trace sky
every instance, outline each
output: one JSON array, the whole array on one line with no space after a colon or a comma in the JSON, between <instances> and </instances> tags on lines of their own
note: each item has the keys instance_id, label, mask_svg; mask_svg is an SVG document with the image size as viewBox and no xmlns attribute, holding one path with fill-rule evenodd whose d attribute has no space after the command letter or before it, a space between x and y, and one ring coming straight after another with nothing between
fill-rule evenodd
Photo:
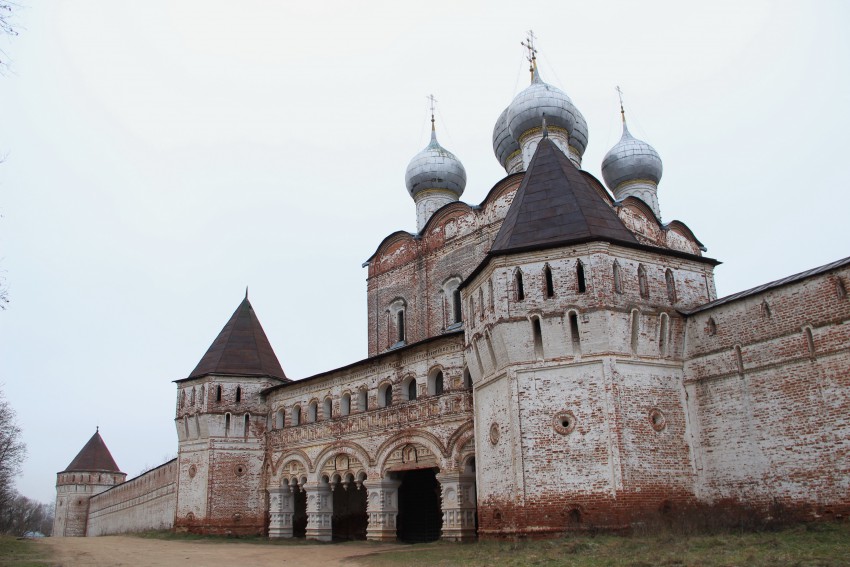
<instances>
[{"instance_id":1,"label":"sky","mask_svg":"<svg viewBox=\"0 0 850 567\"><path fill-rule=\"evenodd\" d=\"M14 16L20 35L0 38L0 48L12 62L0 77L0 267L12 301L0 315L0 385L17 413L29 454L17 489L28 497L53 502L55 479L98 428L120 467L131 477L176 455L174 380L188 376L249 289L250 299L287 375L295 380L366 358L366 261L386 235L399 229L415 231L415 207L403 184L407 162L429 142L428 94L436 96L438 140L464 163L469 178L462 200L477 205L504 174L493 154L491 137L496 118L529 81L522 40L534 29L542 78L568 93L589 124L589 144L582 167L598 177L603 156L620 138L617 86L621 86L631 133L655 146L665 165L658 193L663 220L685 222L721 264L715 272L720 297L848 256L846 210L837 201L848 188L845 171L850 127L850 5L842 0L670 2L339 1L307 2L176 0L25 0Z\"/></svg>"}]
</instances>

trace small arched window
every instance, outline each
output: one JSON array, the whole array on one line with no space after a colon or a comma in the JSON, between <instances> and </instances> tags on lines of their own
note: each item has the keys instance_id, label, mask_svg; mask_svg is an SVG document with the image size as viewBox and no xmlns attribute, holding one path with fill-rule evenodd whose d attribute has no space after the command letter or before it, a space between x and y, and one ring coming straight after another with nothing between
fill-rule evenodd
<instances>
[{"instance_id":1,"label":"small arched window","mask_svg":"<svg viewBox=\"0 0 850 567\"><path fill-rule=\"evenodd\" d=\"M646 300L649 296L649 292L646 269L641 263L638 267L638 272L639 288L640 296Z\"/></svg>"},{"instance_id":2,"label":"small arched window","mask_svg":"<svg viewBox=\"0 0 850 567\"><path fill-rule=\"evenodd\" d=\"M225 417L225 437L228 437L230 433L231 421L231 414L226 412Z\"/></svg>"},{"instance_id":3,"label":"small arched window","mask_svg":"<svg viewBox=\"0 0 850 567\"><path fill-rule=\"evenodd\" d=\"M492 278L488 280L488 294L489 308L491 312L494 310L494 292Z\"/></svg>"},{"instance_id":4,"label":"small arched window","mask_svg":"<svg viewBox=\"0 0 850 567\"><path fill-rule=\"evenodd\" d=\"M581 341L578 321L577 312L571 311L568 318L569 320L571 339L574 354L577 354L581 352Z\"/></svg>"},{"instance_id":5,"label":"small arched window","mask_svg":"<svg viewBox=\"0 0 850 567\"><path fill-rule=\"evenodd\" d=\"M428 381L428 393L431 395L441 395L444 391L444 384L443 373L441 369L435 369L429 374Z\"/></svg>"},{"instance_id":6,"label":"small arched window","mask_svg":"<svg viewBox=\"0 0 850 567\"><path fill-rule=\"evenodd\" d=\"M545 264L543 272L545 289L544 288L546 298L552 298L554 295L554 284L552 271L549 265Z\"/></svg>"},{"instance_id":7,"label":"small arched window","mask_svg":"<svg viewBox=\"0 0 850 567\"><path fill-rule=\"evenodd\" d=\"M459 288L455 288L452 293L452 305L453 309L452 313L453 323L459 323L462 321L461 302L461 293Z\"/></svg>"},{"instance_id":8,"label":"small arched window","mask_svg":"<svg viewBox=\"0 0 850 567\"><path fill-rule=\"evenodd\" d=\"M468 368L464 368L463 375L463 385L465 389L472 389L472 382L471 375Z\"/></svg>"},{"instance_id":9,"label":"small arched window","mask_svg":"<svg viewBox=\"0 0 850 567\"><path fill-rule=\"evenodd\" d=\"M674 276L671 269L667 269L665 272L665 277L667 292L668 299L671 304L675 304L677 300Z\"/></svg>"},{"instance_id":10,"label":"small arched window","mask_svg":"<svg viewBox=\"0 0 850 567\"><path fill-rule=\"evenodd\" d=\"M622 285L621 272L619 264L615 259L613 266L613 281L614 289L615 293L620 294L622 293Z\"/></svg>"},{"instance_id":11,"label":"small arched window","mask_svg":"<svg viewBox=\"0 0 850 567\"><path fill-rule=\"evenodd\" d=\"M640 318L639 311L635 309L631 313L631 338L630 342L631 348L632 353L636 354L638 349L638 345L640 325Z\"/></svg>"},{"instance_id":12,"label":"small arched window","mask_svg":"<svg viewBox=\"0 0 850 567\"><path fill-rule=\"evenodd\" d=\"M525 295L524 294L523 277L521 269L517 269L514 274L514 292L516 301L520 301L524 300Z\"/></svg>"},{"instance_id":13,"label":"small arched window","mask_svg":"<svg viewBox=\"0 0 850 567\"><path fill-rule=\"evenodd\" d=\"M542 333L540 319L534 316L531 320L535 358L539 360L543 360L543 352Z\"/></svg>"},{"instance_id":14,"label":"small arched window","mask_svg":"<svg viewBox=\"0 0 850 567\"><path fill-rule=\"evenodd\" d=\"M396 314L397 336L397 341L402 343L405 339L405 313L404 309L400 309Z\"/></svg>"},{"instance_id":15,"label":"small arched window","mask_svg":"<svg viewBox=\"0 0 850 567\"><path fill-rule=\"evenodd\" d=\"M659 347L659 354L663 357L667 355L669 327L669 317L666 313L662 313L659 317L659 337L658 341Z\"/></svg>"},{"instance_id":16,"label":"small arched window","mask_svg":"<svg viewBox=\"0 0 850 567\"><path fill-rule=\"evenodd\" d=\"M278 430L284 428L285 424L285 412L283 407L276 412L275 421L275 426Z\"/></svg>"},{"instance_id":17,"label":"small arched window","mask_svg":"<svg viewBox=\"0 0 850 567\"><path fill-rule=\"evenodd\" d=\"M585 293L586 289L585 272L583 264L580 259L576 263L577 288L579 293Z\"/></svg>"},{"instance_id":18,"label":"small arched window","mask_svg":"<svg viewBox=\"0 0 850 567\"><path fill-rule=\"evenodd\" d=\"M358 391L358 411L368 411L368 390L364 387Z\"/></svg>"},{"instance_id":19,"label":"small arched window","mask_svg":"<svg viewBox=\"0 0 850 567\"><path fill-rule=\"evenodd\" d=\"M351 397L350 393L346 392L341 398L340 403L340 412L342 416L346 416L350 415L351 411Z\"/></svg>"},{"instance_id":20,"label":"small arched window","mask_svg":"<svg viewBox=\"0 0 850 567\"><path fill-rule=\"evenodd\" d=\"M379 389L379 403L381 407L388 407L392 405L392 385L389 383L384 383Z\"/></svg>"},{"instance_id":21,"label":"small arched window","mask_svg":"<svg viewBox=\"0 0 850 567\"><path fill-rule=\"evenodd\" d=\"M243 435L247 438L249 434L250 430L250 417L248 413L247 412L244 416L244 422Z\"/></svg>"},{"instance_id":22,"label":"small arched window","mask_svg":"<svg viewBox=\"0 0 850 567\"><path fill-rule=\"evenodd\" d=\"M216 402L221 402L222 398L222 386L218 384L216 391Z\"/></svg>"},{"instance_id":23,"label":"small arched window","mask_svg":"<svg viewBox=\"0 0 850 567\"><path fill-rule=\"evenodd\" d=\"M292 426L296 426L301 424L301 409L300 405L295 405L292 410L291 415Z\"/></svg>"},{"instance_id":24,"label":"small arched window","mask_svg":"<svg viewBox=\"0 0 850 567\"><path fill-rule=\"evenodd\" d=\"M236 394L235 398L236 402L241 402L241 393L242 395L241 387L239 386L237 386L236 390Z\"/></svg>"},{"instance_id":25,"label":"small arched window","mask_svg":"<svg viewBox=\"0 0 850 567\"><path fill-rule=\"evenodd\" d=\"M412 376L405 381L403 385L403 391L408 401L413 401L417 399L417 385L416 381Z\"/></svg>"},{"instance_id":26,"label":"small arched window","mask_svg":"<svg viewBox=\"0 0 850 567\"><path fill-rule=\"evenodd\" d=\"M332 400L330 397L326 397L323 402L323 411L322 416L323 420L328 420L332 419Z\"/></svg>"},{"instance_id":27,"label":"small arched window","mask_svg":"<svg viewBox=\"0 0 850 567\"><path fill-rule=\"evenodd\" d=\"M307 423L312 423L317 421L318 405L315 400L310 402L308 406L307 419Z\"/></svg>"},{"instance_id":28,"label":"small arched window","mask_svg":"<svg viewBox=\"0 0 850 567\"><path fill-rule=\"evenodd\" d=\"M716 323L714 319L710 317L707 322L707 331L710 336L716 335L717 331L717 327Z\"/></svg>"}]
</instances>

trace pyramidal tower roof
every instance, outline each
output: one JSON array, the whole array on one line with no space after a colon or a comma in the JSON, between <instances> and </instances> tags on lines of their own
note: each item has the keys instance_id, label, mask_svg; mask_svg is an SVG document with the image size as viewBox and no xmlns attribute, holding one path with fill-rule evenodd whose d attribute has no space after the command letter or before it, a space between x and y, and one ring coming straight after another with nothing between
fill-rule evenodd
<instances>
[{"instance_id":1,"label":"pyramidal tower roof","mask_svg":"<svg viewBox=\"0 0 850 567\"><path fill-rule=\"evenodd\" d=\"M610 206L590 184L584 175L555 144L550 138L544 137L539 144L490 251L490 255L553 247L567 244L597 240L611 241L638 245L637 239L625 226Z\"/></svg>"},{"instance_id":2,"label":"pyramidal tower roof","mask_svg":"<svg viewBox=\"0 0 850 567\"><path fill-rule=\"evenodd\" d=\"M224 374L248 376L267 376L288 381L259 321L246 295L243 300L188 378L194 378L209 374Z\"/></svg>"},{"instance_id":3,"label":"pyramidal tower roof","mask_svg":"<svg viewBox=\"0 0 850 567\"><path fill-rule=\"evenodd\" d=\"M91 438L63 472L88 471L121 472L111 454L97 430Z\"/></svg>"}]
</instances>

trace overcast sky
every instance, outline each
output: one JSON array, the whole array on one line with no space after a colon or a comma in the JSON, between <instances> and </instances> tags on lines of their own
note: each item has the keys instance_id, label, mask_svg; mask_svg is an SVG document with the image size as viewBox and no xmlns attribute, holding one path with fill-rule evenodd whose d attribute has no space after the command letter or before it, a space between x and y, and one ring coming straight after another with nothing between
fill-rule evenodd
<instances>
[{"instance_id":1,"label":"overcast sky","mask_svg":"<svg viewBox=\"0 0 850 567\"><path fill-rule=\"evenodd\" d=\"M98 426L118 465L131 476L176 454L174 379L187 377L250 287L250 298L288 377L297 379L366 358L366 270L360 266L392 230L415 230L415 207L404 187L405 165L428 141L427 94L436 95L438 140L463 161L469 178L463 200L477 205L504 174L492 153L491 132L498 115L529 82L521 41L529 28L535 29L542 79L566 91L588 121L590 137L583 167L593 174L620 134L616 84L622 87L631 132L656 147L665 165L659 193L662 217L686 223L722 264L716 271L718 294L726 295L850 255L845 197L850 123L850 4L842 1L764 1L658 2L342 1L338 2L31 0L15 14L21 35L0 40L12 63L0 80L0 236L0 263L12 300L0 317L0 383L18 415L30 453L18 489L27 496L52 502L56 472L65 468Z\"/></svg>"}]
</instances>

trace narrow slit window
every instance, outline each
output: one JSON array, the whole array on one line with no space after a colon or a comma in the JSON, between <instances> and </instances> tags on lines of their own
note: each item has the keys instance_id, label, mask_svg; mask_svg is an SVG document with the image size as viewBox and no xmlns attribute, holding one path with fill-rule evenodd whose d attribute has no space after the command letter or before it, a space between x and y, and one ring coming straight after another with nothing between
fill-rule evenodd
<instances>
[{"instance_id":1,"label":"narrow slit window","mask_svg":"<svg viewBox=\"0 0 850 567\"><path fill-rule=\"evenodd\" d=\"M677 300L675 284L675 280L672 272L669 268L665 272L665 278L667 290L668 299L671 304L675 304Z\"/></svg>"},{"instance_id":2,"label":"narrow slit window","mask_svg":"<svg viewBox=\"0 0 850 567\"><path fill-rule=\"evenodd\" d=\"M649 297L649 290L648 286L647 275L645 267L642 264L638 266L638 276L640 296L645 299Z\"/></svg>"},{"instance_id":3,"label":"narrow slit window","mask_svg":"<svg viewBox=\"0 0 850 567\"><path fill-rule=\"evenodd\" d=\"M472 389L472 382L471 375L468 368L465 368L463 372L463 382L464 388L468 389Z\"/></svg>"},{"instance_id":4,"label":"narrow slit window","mask_svg":"<svg viewBox=\"0 0 850 567\"><path fill-rule=\"evenodd\" d=\"M534 348L534 354L537 359L543 359L543 352L542 333L541 326L539 318L536 317L531 320L533 336Z\"/></svg>"},{"instance_id":5,"label":"narrow slit window","mask_svg":"<svg viewBox=\"0 0 850 567\"><path fill-rule=\"evenodd\" d=\"M323 420L328 420L332 419L332 402L331 398L325 398L323 405L323 411L322 416Z\"/></svg>"},{"instance_id":6,"label":"narrow slit window","mask_svg":"<svg viewBox=\"0 0 850 567\"><path fill-rule=\"evenodd\" d=\"M579 260L576 265L576 270L578 290L579 293L583 293L586 292L585 270L584 269L583 263Z\"/></svg>"},{"instance_id":7,"label":"narrow slit window","mask_svg":"<svg viewBox=\"0 0 850 567\"><path fill-rule=\"evenodd\" d=\"M342 416L348 416L351 411L351 396L348 392L342 396L340 404L340 412Z\"/></svg>"},{"instance_id":8,"label":"narrow slit window","mask_svg":"<svg viewBox=\"0 0 850 567\"><path fill-rule=\"evenodd\" d=\"M236 396L235 398L236 402L241 402L241 387L237 387L236 392Z\"/></svg>"},{"instance_id":9,"label":"narrow slit window","mask_svg":"<svg viewBox=\"0 0 850 567\"><path fill-rule=\"evenodd\" d=\"M444 391L444 382L443 375L442 371L438 371L435 376L434 383L434 391L435 395L441 395Z\"/></svg>"},{"instance_id":10,"label":"narrow slit window","mask_svg":"<svg viewBox=\"0 0 850 567\"><path fill-rule=\"evenodd\" d=\"M615 293L620 294L622 293L622 285L621 272L619 264L616 260L613 265L613 279L614 289Z\"/></svg>"},{"instance_id":11,"label":"narrow slit window","mask_svg":"<svg viewBox=\"0 0 850 567\"><path fill-rule=\"evenodd\" d=\"M407 386L408 401L412 401L416 400L417 396L417 385L415 380L411 379Z\"/></svg>"},{"instance_id":12,"label":"narrow slit window","mask_svg":"<svg viewBox=\"0 0 850 567\"><path fill-rule=\"evenodd\" d=\"M231 417L231 413L226 413L225 416L225 437L228 437L230 432Z\"/></svg>"},{"instance_id":13,"label":"narrow slit window","mask_svg":"<svg viewBox=\"0 0 850 567\"><path fill-rule=\"evenodd\" d=\"M811 327L806 327L804 330L805 337L808 350L810 356L815 356L815 347L813 335Z\"/></svg>"},{"instance_id":14,"label":"narrow slit window","mask_svg":"<svg viewBox=\"0 0 850 567\"><path fill-rule=\"evenodd\" d=\"M524 300L524 295L523 278L521 270L516 270L514 278L515 282L515 292L516 300L520 301Z\"/></svg>"},{"instance_id":15,"label":"narrow slit window","mask_svg":"<svg viewBox=\"0 0 850 567\"><path fill-rule=\"evenodd\" d=\"M453 319L452 323L460 323L462 319L461 306L461 293L459 289L455 288L452 293L453 301L452 300L453 314Z\"/></svg>"},{"instance_id":16,"label":"narrow slit window","mask_svg":"<svg viewBox=\"0 0 850 567\"><path fill-rule=\"evenodd\" d=\"M631 349L632 353L637 354L638 349L638 345L640 326L640 319L638 310L633 310L631 314Z\"/></svg>"},{"instance_id":17,"label":"narrow slit window","mask_svg":"<svg viewBox=\"0 0 850 567\"><path fill-rule=\"evenodd\" d=\"M244 417L244 422L243 435L247 438L249 434L250 430L250 418L249 414L246 413Z\"/></svg>"},{"instance_id":18,"label":"narrow slit window","mask_svg":"<svg viewBox=\"0 0 850 567\"><path fill-rule=\"evenodd\" d=\"M494 291L492 279L488 279L488 295L489 307L490 311L494 311Z\"/></svg>"},{"instance_id":19,"label":"narrow slit window","mask_svg":"<svg viewBox=\"0 0 850 567\"><path fill-rule=\"evenodd\" d=\"M221 402L222 398L222 389L221 385L218 385L216 391L216 402Z\"/></svg>"},{"instance_id":20,"label":"narrow slit window","mask_svg":"<svg viewBox=\"0 0 850 567\"><path fill-rule=\"evenodd\" d=\"M397 316L397 339L399 343L405 340L405 314L403 309L398 311Z\"/></svg>"},{"instance_id":21,"label":"narrow slit window","mask_svg":"<svg viewBox=\"0 0 850 567\"><path fill-rule=\"evenodd\" d=\"M669 327L669 316L665 313L660 314L659 331L659 352L662 357L667 356L667 351Z\"/></svg>"},{"instance_id":22,"label":"narrow slit window","mask_svg":"<svg viewBox=\"0 0 850 567\"><path fill-rule=\"evenodd\" d=\"M554 295L554 284L552 271L548 263L544 268L545 294L546 298L552 298Z\"/></svg>"},{"instance_id":23,"label":"narrow slit window","mask_svg":"<svg viewBox=\"0 0 850 567\"><path fill-rule=\"evenodd\" d=\"M569 322L571 337L572 346L575 353L579 353L581 345L580 332L579 330L577 313L573 310L569 315Z\"/></svg>"}]
</instances>

